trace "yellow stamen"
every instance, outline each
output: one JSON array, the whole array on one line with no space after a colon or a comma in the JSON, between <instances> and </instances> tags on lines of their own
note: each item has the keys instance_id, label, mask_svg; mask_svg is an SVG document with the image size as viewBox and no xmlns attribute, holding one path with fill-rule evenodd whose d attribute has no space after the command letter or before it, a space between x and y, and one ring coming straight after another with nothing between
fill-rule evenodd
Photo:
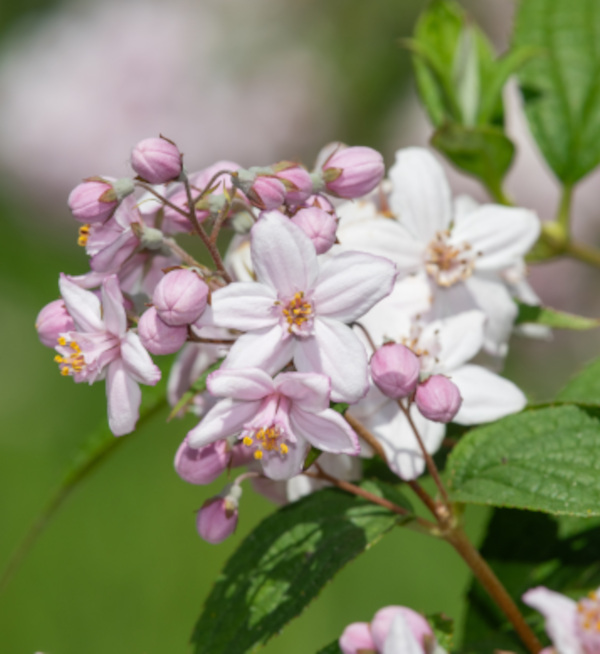
<instances>
[{"instance_id":1,"label":"yellow stamen","mask_svg":"<svg viewBox=\"0 0 600 654\"><path fill-rule=\"evenodd\" d=\"M68 367L64 367L60 369L60 374L63 376L68 376L69 374L69 369Z\"/></svg>"},{"instance_id":2,"label":"yellow stamen","mask_svg":"<svg viewBox=\"0 0 600 654\"><path fill-rule=\"evenodd\" d=\"M263 457L263 452L259 450L258 450L254 452L254 458L257 460L261 460Z\"/></svg>"},{"instance_id":3,"label":"yellow stamen","mask_svg":"<svg viewBox=\"0 0 600 654\"><path fill-rule=\"evenodd\" d=\"M250 446L253 444L253 440L251 437L247 436L243 438L243 443L244 445L249 447Z\"/></svg>"},{"instance_id":4,"label":"yellow stamen","mask_svg":"<svg viewBox=\"0 0 600 654\"><path fill-rule=\"evenodd\" d=\"M77 240L78 246L84 247L87 243L89 236L90 224L84 224L79 229L79 235Z\"/></svg>"},{"instance_id":5,"label":"yellow stamen","mask_svg":"<svg viewBox=\"0 0 600 654\"><path fill-rule=\"evenodd\" d=\"M287 454L289 450L288 446L284 443L283 442L280 446L280 450L282 454Z\"/></svg>"},{"instance_id":6,"label":"yellow stamen","mask_svg":"<svg viewBox=\"0 0 600 654\"><path fill-rule=\"evenodd\" d=\"M58 344L62 346L65 346L67 342L65 338L66 337L59 337L58 340Z\"/></svg>"}]
</instances>

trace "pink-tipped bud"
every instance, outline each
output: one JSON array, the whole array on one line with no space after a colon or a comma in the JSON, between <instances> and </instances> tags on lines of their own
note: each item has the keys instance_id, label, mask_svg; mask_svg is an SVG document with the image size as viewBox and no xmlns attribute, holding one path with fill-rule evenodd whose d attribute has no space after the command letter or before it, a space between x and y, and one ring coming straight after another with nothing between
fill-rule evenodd
<instances>
[{"instance_id":1,"label":"pink-tipped bud","mask_svg":"<svg viewBox=\"0 0 600 654\"><path fill-rule=\"evenodd\" d=\"M74 217L84 223L100 223L106 221L113 213L120 201L135 190L132 180L126 178L119 180L111 181L100 178L91 178L76 186L71 192L68 199L68 205Z\"/></svg>"},{"instance_id":2,"label":"pink-tipped bud","mask_svg":"<svg viewBox=\"0 0 600 654\"><path fill-rule=\"evenodd\" d=\"M282 162L273 166L276 177L283 183L286 190L285 201L289 206L296 206L301 204L307 200L313 191L313 183L310 174L305 168L298 164L291 162Z\"/></svg>"},{"instance_id":3,"label":"pink-tipped bud","mask_svg":"<svg viewBox=\"0 0 600 654\"><path fill-rule=\"evenodd\" d=\"M238 507L241 490L240 486L232 486L224 497L220 496L209 499L202 507L199 511L197 517L197 529L201 538L212 544L217 544L223 541L233 534L237 526L238 518Z\"/></svg>"},{"instance_id":4,"label":"pink-tipped bud","mask_svg":"<svg viewBox=\"0 0 600 654\"><path fill-rule=\"evenodd\" d=\"M435 422L448 423L453 419L459 410L462 403L462 399L458 387L449 379L443 375L433 375L418 385L415 396L415 401L419 410L424 417Z\"/></svg>"},{"instance_id":5,"label":"pink-tipped bud","mask_svg":"<svg viewBox=\"0 0 600 654\"><path fill-rule=\"evenodd\" d=\"M321 175L326 191L341 198L351 199L361 197L374 189L382 181L385 171L383 158L380 153L369 147L359 146L339 149L326 161L322 168Z\"/></svg>"},{"instance_id":6,"label":"pink-tipped bud","mask_svg":"<svg viewBox=\"0 0 600 654\"><path fill-rule=\"evenodd\" d=\"M167 139L161 138L148 138L139 142L132 151L131 162L132 167L139 177L152 184L162 184L177 179L182 171L182 156L175 144Z\"/></svg>"},{"instance_id":7,"label":"pink-tipped bud","mask_svg":"<svg viewBox=\"0 0 600 654\"><path fill-rule=\"evenodd\" d=\"M423 616L409 608L401 606L390 606L381 609L376 613L371 623L371 633L377 651L382 651L383 649L395 619L399 617L403 620L406 626L423 649L423 654L430 649L426 646L434 641L434 634L428 622Z\"/></svg>"},{"instance_id":8,"label":"pink-tipped bud","mask_svg":"<svg viewBox=\"0 0 600 654\"><path fill-rule=\"evenodd\" d=\"M158 315L155 307L151 307L144 312L138 323L138 335L144 347L151 353L157 355L164 355L174 353L181 349L185 343L188 335L187 326L171 326L162 321Z\"/></svg>"},{"instance_id":9,"label":"pink-tipped bud","mask_svg":"<svg viewBox=\"0 0 600 654\"><path fill-rule=\"evenodd\" d=\"M206 307L209 294L209 288L199 275L188 269L179 269L168 272L157 285L153 294L153 303L161 320L171 326L180 326L193 323L198 319Z\"/></svg>"},{"instance_id":10,"label":"pink-tipped bud","mask_svg":"<svg viewBox=\"0 0 600 654\"><path fill-rule=\"evenodd\" d=\"M300 209L292 218L292 222L301 228L311 240L315 247L317 254L322 254L328 251L333 245L336 239L337 221L335 216L322 209L316 207Z\"/></svg>"},{"instance_id":11,"label":"pink-tipped bud","mask_svg":"<svg viewBox=\"0 0 600 654\"><path fill-rule=\"evenodd\" d=\"M375 652L377 651L371 635L370 626L367 622L358 622L350 624L346 627L339 640L339 646L343 654L357 654Z\"/></svg>"},{"instance_id":12,"label":"pink-tipped bud","mask_svg":"<svg viewBox=\"0 0 600 654\"><path fill-rule=\"evenodd\" d=\"M61 333L75 330L75 325L73 320L67 310L64 301L60 298L44 306L37 316L35 326L40 340L45 346L53 348L57 345L57 341Z\"/></svg>"},{"instance_id":13,"label":"pink-tipped bud","mask_svg":"<svg viewBox=\"0 0 600 654\"><path fill-rule=\"evenodd\" d=\"M243 192L251 203L262 210L266 211L276 209L282 205L286 196L286 186L268 169L252 168L247 170L243 169L236 171L232 178L233 184Z\"/></svg>"},{"instance_id":14,"label":"pink-tipped bud","mask_svg":"<svg viewBox=\"0 0 600 654\"><path fill-rule=\"evenodd\" d=\"M399 344L392 343L385 345L378 349L372 357L370 362L371 374L374 383L384 395L394 399L399 399L409 396L416 388L419 380L420 368L419 358L406 346Z\"/></svg>"},{"instance_id":15,"label":"pink-tipped bud","mask_svg":"<svg viewBox=\"0 0 600 654\"><path fill-rule=\"evenodd\" d=\"M183 480L193 484L204 485L215 481L225 470L231 461L231 449L226 440L218 441L200 448L191 448L185 439L176 453L174 463L176 472Z\"/></svg>"}]
</instances>

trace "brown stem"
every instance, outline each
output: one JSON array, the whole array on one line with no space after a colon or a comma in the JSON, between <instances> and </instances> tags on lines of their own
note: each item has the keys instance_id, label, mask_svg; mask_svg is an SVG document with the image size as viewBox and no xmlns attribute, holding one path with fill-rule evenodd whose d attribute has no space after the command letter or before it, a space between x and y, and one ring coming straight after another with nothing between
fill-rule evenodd
<instances>
[{"instance_id":1,"label":"brown stem","mask_svg":"<svg viewBox=\"0 0 600 654\"><path fill-rule=\"evenodd\" d=\"M188 330L188 340L193 342L200 343L222 345L231 345L235 343L235 339L225 339L205 338L196 336L191 330Z\"/></svg>"},{"instance_id":2,"label":"brown stem","mask_svg":"<svg viewBox=\"0 0 600 654\"><path fill-rule=\"evenodd\" d=\"M533 654L537 654L541 651L542 647L536 636L527 624L517 606L495 574L480 554L471 543L462 529L457 527L443 535L445 539L454 547L473 572L481 584L504 613L529 651Z\"/></svg>"},{"instance_id":3,"label":"brown stem","mask_svg":"<svg viewBox=\"0 0 600 654\"><path fill-rule=\"evenodd\" d=\"M406 482L411 488L419 498L427 507L432 514L436 517L436 519L440 520L440 516L438 516L438 507L433 499L417 481L413 480Z\"/></svg>"},{"instance_id":4,"label":"brown stem","mask_svg":"<svg viewBox=\"0 0 600 654\"><path fill-rule=\"evenodd\" d=\"M211 270L198 262L195 258L188 253L172 238L164 238L164 242L171 251L176 255L185 263L190 266L198 268L205 273L212 274Z\"/></svg>"}]
</instances>

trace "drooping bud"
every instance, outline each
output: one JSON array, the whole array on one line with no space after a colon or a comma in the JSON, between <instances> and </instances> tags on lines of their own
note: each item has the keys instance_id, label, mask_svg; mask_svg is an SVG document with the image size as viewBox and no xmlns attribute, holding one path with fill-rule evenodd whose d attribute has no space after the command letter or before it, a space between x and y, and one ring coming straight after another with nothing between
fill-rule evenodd
<instances>
[{"instance_id":1,"label":"drooping bud","mask_svg":"<svg viewBox=\"0 0 600 654\"><path fill-rule=\"evenodd\" d=\"M450 379L443 375L432 375L423 382L418 385L415 396L415 401L419 410L424 417L432 421L444 423L450 422L458 412L462 403L462 399L459 389Z\"/></svg>"},{"instance_id":2,"label":"drooping bud","mask_svg":"<svg viewBox=\"0 0 600 654\"><path fill-rule=\"evenodd\" d=\"M286 205L295 206L302 204L313 193L313 185L311 175L305 168L298 164L291 162L284 161L274 165L272 168L277 178L283 183L286 190L285 199Z\"/></svg>"},{"instance_id":3,"label":"drooping bud","mask_svg":"<svg viewBox=\"0 0 600 654\"><path fill-rule=\"evenodd\" d=\"M73 319L67 311L64 301L60 298L44 306L37 316L35 326L40 340L45 346L53 348L57 345L57 340L61 332L66 332L75 330L75 325Z\"/></svg>"},{"instance_id":4,"label":"drooping bud","mask_svg":"<svg viewBox=\"0 0 600 654\"><path fill-rule=\"evenodd\" d=\"M235 172L232 177L233 184L243 192L251 203L261 209L266 211L278 208L283 204L286 196L286 188L283 183L268 169L256 168L251 168L247 170L242 169Z\"/></svg>"},{"instance_id":5,"label":"drooping bud","mask_svg":"<svg viewBox=\"0 0 600 654\"><path fill-rule=\"evenodd\" d=\"M311 240L315 247L317 254L322 254L330 249L335 242L336 237L337 223L336 216L322 209L316 207L300 209L292 218L292 222L301 228Z\"/></svg>"},{"instance_id":6,"label":"drooping bud","mask_svg":"<svg viewBox=\"0 0 600 654\"><path fill-rule=\"evenodd\" d=\"M201 538L212 544L217 544L223 541L233 534L237 526L238 518L238 511L239 499L241 495L241 486L234 485L219 496L209 499L202 507L199 511L197 517L197 529Z\"/></svg>"},{"instance_id":7,"label":"drooping bud","mask_svg":"<svg viewBox=\"0 0 600 654\"><path fill-rule=\"evenodd\" d=\"M134 148L131 157L131 163L132 167L139 177L152 184L163 184L177 179L182 171L182 156L177 147L173 142L163 137L153 138L142 139Z\"/></svg>"},{"instance_id":8,"label":"drooping bud","mask_svg":"<svg viewBox=\"0 0 600 654\"><path fill-rule=\"evenodd\" d=\"M226 441L218 441L197 449L189 447L186 438L176 452L174 464L177 474L185 481L194 484L204 485L210 483L219 477L229 464L231 459L231 448Z\"/></svg>"},{"instance_id":9,"label":"drooping bud","mask_svg":"<svg viewBox=\"0 0 600 654\"><path fill-rule=\"evenodd\" d=\"M351 199L360 197L372 191L382 180L385 172L383 156L372 148L361 146L338 149L325 163L320 172L325 191L341 198Z\"/></svg>"},{"instance_id":10,"label":"drooping bud","mask_svg":"<svg viewBox=\"0 0 600 654\"><path fill-rule=\"evenodd\" d=\"M419 358L406 346L394 343L390 343L379 348L372 357L370 362L371 374L374 383L385 396L395 399L399 399L409 396L416 388L419 380L420 368Z\"/></svg>"},{"instance_id":11,"label":"drooping bud","mask_svg":"<svg viewBox=\"0 0 600 654\"><path fill-rule=\"evenodd\" d=\"M186 325L180 326L171 326L162 321L158 315L155 307L151 307L144 312L138 323L138 335L144 347L151 353L157 355L164 355L174 353L182 348L187 339L188 333Z\"/></svg>"},{"instance_id":12,"label":"drooping bud","mask_svg":"<svg viewBox=\"0 0 600 654\"><path fill-rule=\"evenodd\" d=\"M179 269L168 272L157 285L153 295L153 303L159 316L167 325L176 326L191 324L198 319L206 307L209 293L209 288L199 275L189 269Z\"/></svg>"},{"instance_id":13,"label":"drooping bud","mask_svg":"<svg viewBox=\"0 0 600 654\"><path fill-rule=\"evenodd\" d=\"M126 178L112 181L98 177L94 177L86 180L74 188L71 192L68 199L68 205L74 217L84 223L98 223L106 221L112 214L121 200L134 191L133 180Z\"/></svg>"}]
</instances>

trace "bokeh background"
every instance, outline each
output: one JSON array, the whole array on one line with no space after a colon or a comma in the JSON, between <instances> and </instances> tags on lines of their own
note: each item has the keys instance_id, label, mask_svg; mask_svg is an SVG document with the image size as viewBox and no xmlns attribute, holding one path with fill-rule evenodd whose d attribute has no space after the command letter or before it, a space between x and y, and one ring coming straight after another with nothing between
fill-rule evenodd
<instances>
[{"instance_id":1,"label":"bokeh background","mask_svg":"<svg viewBox=\"0 0 600 654\"><path fill-rule=\"evenodd\" d=\"M397 147L427 143L430 129L414 95L409 57L397 41L410 33L424 1L366 0L114 0L61 3L36 0L0 3L0 283L2 360L0 388L0 566L4 565L84 440L105 417L104 385L80 386L58 376L52 353L38 343L33 326L38 309L56 297L58 272L84 273L87 259L76 245L77 228L66 209L67 192L84 177L95 174L125 174L129 151L138 139L162 133L177 141L191 170L227 158L245 165L266 164L285 158L299 158L310 164L322 144L334 140L379 148L390 164ZM238 534L217 548L200 541L194 529L194 510L221 487L197 488L182 483L172 470L172 458L191 421L165 423L165 414L127 440L115 455L89 478L55 517L0 598L0 652L10 654L157 654L187 652L192 626L220 569L245 534L274 507L249 491L243 496ZM446 545L399 529L344 570L301 617L265 648L266 653L307 654L332 641L349 621L368 620L379 607L398 602L426 612L443 611L461 624L464 592L470 580L465 567ZM506 371L535 401L550 397L580 364L600 349L597 334L557 334L551 343L515 340ZM509 179L509 189L518 200L549 218L554 210L558 190L528 137L515 92L509 93L509 127L520 147L519 160ZM557 262L534 269L531 280L547 305L591 315L600 314L594 276L580 264ZM501 50L507 47L514 8L509 0L464 1ZM598 240L598 177L583 182L575 196L575 231L586 240ZM466 516L473 539L482 537L486 510L470 509ZM452 172L454 187L484 197L475 184Z\"/></svg>"}]
</instances>

